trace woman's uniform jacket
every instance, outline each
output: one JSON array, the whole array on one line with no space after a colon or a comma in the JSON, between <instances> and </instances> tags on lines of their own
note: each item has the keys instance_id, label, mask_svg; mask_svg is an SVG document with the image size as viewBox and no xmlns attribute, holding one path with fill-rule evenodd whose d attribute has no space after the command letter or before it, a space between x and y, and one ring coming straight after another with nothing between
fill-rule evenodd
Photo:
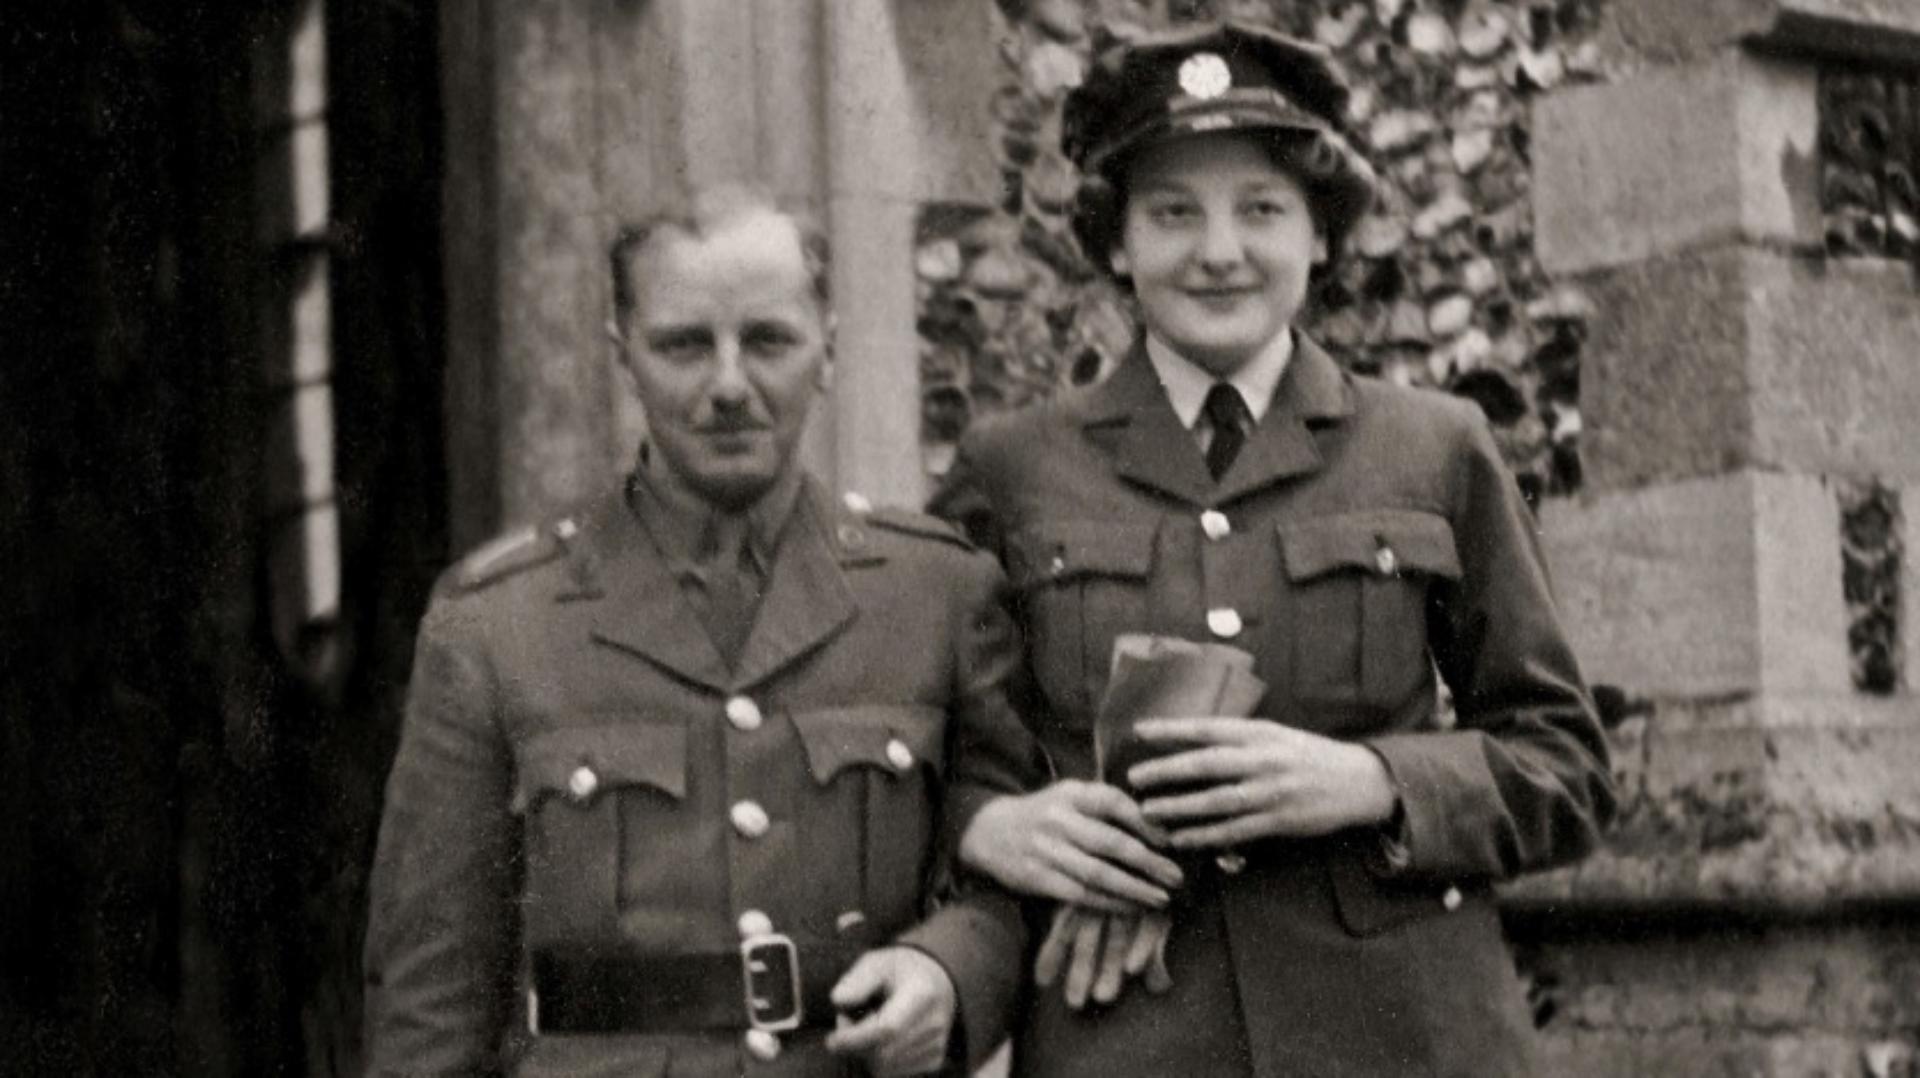
<instances>
[{"instance_id":1,"label":"woman's uniform jacket","mask_svg":"<svg viewBox=\"0 0 1920 1078\"><path fill-rule=\"evenodd\" d=\"M1302 335L1270 409L1220 482L1210 478L1191 432L1182 427L1139 346L1105 383L972 429L933 508L1000 552L1013 580L1026 649L1029 719L1063 778L1093 776L1092 724L1118 633L1148 632L1231 644L1251 652L1268 690L1256 717L1371 746L1387 763L1404 812L1396 828L1248 844L1190 872L1169 950L1176 986L1159 998L1134 985L1115 1007L1075 1016L1044 992L1019 1038L1018 1071L1034 1074L1232 1073L1278 1076L1529 1076L1532 1028L1489 891L1491 882L1584 856L1615 804L1604 737L1556 617L1530 514L1475 405L1460 399L1347 375ZM1435 669L1451 690L1456 718L1443 722Z\"/></svg>"},{"instance_id":2,"label":"woman's uniform jacket","mask_svg":"<svg viewBox=\"0 0 1920 1078\"><path fill-rule=\"evenodd\" d=\"M1023 972L1024 925L1012 897L981 887L933 908L967 804L1045 779L1038 748L1005 703L1004 682L1018 661L999 568L945 523L918 514L844 509L806 488L778 543L752 627L735 665L725 663L635 512L616 494L585 514L476 555L448 573L424 620L374 868L367 954L370 1075L841 1075L854 1071L820 1044L834 1017L823 997L859 952L898 941L934 955L954 979L969 1053L983 1057L1003 1035ZM739 951L748 926L789 936L802 958L807 1027L788 1034L776 1059L761 1059L746 1040ZM560 1033L564 1008L616 1025L635 1020L643 1006L735 1024L709 1030ZM783 969L757 988L776 998Z\"/></svg>"}]
</instances>

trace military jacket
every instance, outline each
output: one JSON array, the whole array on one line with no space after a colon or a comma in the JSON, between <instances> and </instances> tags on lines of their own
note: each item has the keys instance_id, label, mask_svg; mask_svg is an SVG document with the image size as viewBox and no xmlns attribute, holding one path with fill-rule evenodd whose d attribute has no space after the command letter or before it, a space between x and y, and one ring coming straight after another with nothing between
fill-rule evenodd
<instances>
[{"instance_id":1,"label":"military jacket","mask_svg":"<svg viewBox=\"0 0 1920 1078\"><path fill-rule=\"evenodd\" d=\"M1498 924L1490 883L1585 855L1614 807L1605 740L1557 619L1529 513L1476 408L1466 401L1347 375L1312 341L1301 336L1270 410L1218 483L1138 347L1105 384L970 430L935 506L1001 554L1017 590L1032 723L1063 775L1093 774L1092 726L1117 634L1150 631L1247 649L1268 689L1256 717L1371 746L1385 760L1405 811L1395 844L1370 829L1309 840L1268 840L1222 854L1211 869L1189 877L1211 922L1174 927L1175 989L1162 998L1135 989L1112 1009L1076 1016L1044 997L1017 1044L1020 1072L1110 1077L1161 1072L1182 1046L1245 1043L1253 1073L1265 1076L1530 1075L1530 1021ZM1451 688L1455 717L1443 721L1435 673Z\"/></svg>"},{"instance_id":2,"label":"military jacket","mask_svg":"<svg viewBox=\"0 0 1920 1078\"><path fill-rule=\"evenodd\" d=\"M1002 686L1018 659L999 568L944 523L916 514L835 506L809 485L784 528L750 633L733 667L724 662L626 500L612 495L585 513L474 556L448 573L424 618L374 866L367 946L368 1025L372 1075L500 1073L568 1075L846 1074L813 1029L786 1034L776 1057L765 1060L739 1032L539 1034L539 996L528 993L530 960L545 954L620 956L727 955L748 932L779 931L803 948L913 945L936 957L954 979L967 1048L978 1057L1001 1040L1022 971L1023 927L1013 900L976 881L952 884L950 843L980 798L1025 789L1042 778L1035 742L1008 709Z\"/></svg>"}]
</instances>

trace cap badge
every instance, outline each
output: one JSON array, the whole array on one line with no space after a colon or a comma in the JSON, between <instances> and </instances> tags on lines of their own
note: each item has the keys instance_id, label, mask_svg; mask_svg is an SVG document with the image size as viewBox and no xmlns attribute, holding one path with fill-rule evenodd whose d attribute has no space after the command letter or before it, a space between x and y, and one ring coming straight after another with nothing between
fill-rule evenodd
<instances>
[{"instance_id":1,"label":"cap badge","mask_svg":"<svg viewBox=\"0 0 1920 1078\"><path fill-rule=\"evenodd\" d=\"M1201 52L1193 55L1183 61L1178 70L1178 82L1183 91L1194 98L1205 100L1219 97L1232 88L1232 76L1226 60L1215 52Z\"/></svg>"}]
</instances>

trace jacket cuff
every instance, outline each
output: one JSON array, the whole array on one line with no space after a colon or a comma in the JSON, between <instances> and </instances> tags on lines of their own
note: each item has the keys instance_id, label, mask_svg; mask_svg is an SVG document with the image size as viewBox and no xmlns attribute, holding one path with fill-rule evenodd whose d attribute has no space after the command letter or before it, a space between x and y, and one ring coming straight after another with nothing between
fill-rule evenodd
<instances>
[{"instance_id":1,"label":"jacket cuff","mask_svg":"<svg viewBox=\"0 0 1920 1078\"><path fill-rule=\"evenodd\" d=\"M973 1071L985 1063L1010 1030L1024 969L1024 937L1019 906L1010 895L970 895L966 900L944 907L894 941L925 953L941 964L954 984L956 999L953 1036L962 1039L957 1047L964 1052L967 1072Z\"/></svg>"},{"instance_id":2,"label":"jacket cuff","mask_svg":"<svg viewBox=\"0 0 1920 1078\"><path fill-rule=\"evenodd\" d=\"M1494 777L1487 765L1483 744L1484 735L1476 731L1435 731L1382 736L1367 743L1384 761L1398 796L1401 818L1397 832L1385 832L1379 867L1392 875L1414 875L1449 878L1499 875L1501 861L1494 846L1505 819Z\"/></svg>"}]
</instances>

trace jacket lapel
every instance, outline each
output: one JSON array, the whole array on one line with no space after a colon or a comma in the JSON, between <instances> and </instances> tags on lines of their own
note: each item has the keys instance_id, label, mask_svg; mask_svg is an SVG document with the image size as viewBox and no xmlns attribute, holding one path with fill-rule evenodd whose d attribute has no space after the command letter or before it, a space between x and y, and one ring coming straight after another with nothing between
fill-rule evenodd
<instances>
[{"instance_id":1,"label":"jacket lapel","mask_svg":"<svg viewBox=\"0 0 1920 1078\"><path fill-rule=\"evenodd\" d=\"M1193 504L1205 504L1212 499L1214 483L1190 431L1181 424L1153 371L1142 341L1137 342L1108 380L1091 392L1085 426L1088 437L1109 452L1116 472L1122 477Z\"/></svg>"},{"instance_id":2,"label":"jacket lapel","mask_svg":"<svg viewBox=\"0 0 1920 1078\"><path fill-rule=\"evenodd\" d=\"M1271 407L1213 492L1213 500L1223 504L1283 481L1319 470L1323 463L1308 425L1310 421L1343 418L1353 413L1351 394L1344 375L1328 354L1304 334L1295 333L1296 346Z\"/></svg>"},{"instance_id":3,"label":"jacket lapel","mask_svg":"<svg viewBox=\"0 0 1920 1078\"><path fill-rule=\"evenodd\" d=\"M582 555L589 559L595 606L591 613L591 634L596 640L642 657L687 680L724 692L732 679L726 665L649 536L621 494L613 494L599 505L582 532Z\"/></svg>"},{"instance_id":4,"label":"jacket lapel","mask_svg":"<svg viewBox=\"0 0 1920 1078\"><path fill-rule=\"evenodd\" d=\"M773 562L772 572L734 676L735 687L742 690L768 678L840 632L856 616L857 608L835 549L828 536L825 512L819 507L823 497L810 481L797 501Z\"/></svg>"}]
</instances>

